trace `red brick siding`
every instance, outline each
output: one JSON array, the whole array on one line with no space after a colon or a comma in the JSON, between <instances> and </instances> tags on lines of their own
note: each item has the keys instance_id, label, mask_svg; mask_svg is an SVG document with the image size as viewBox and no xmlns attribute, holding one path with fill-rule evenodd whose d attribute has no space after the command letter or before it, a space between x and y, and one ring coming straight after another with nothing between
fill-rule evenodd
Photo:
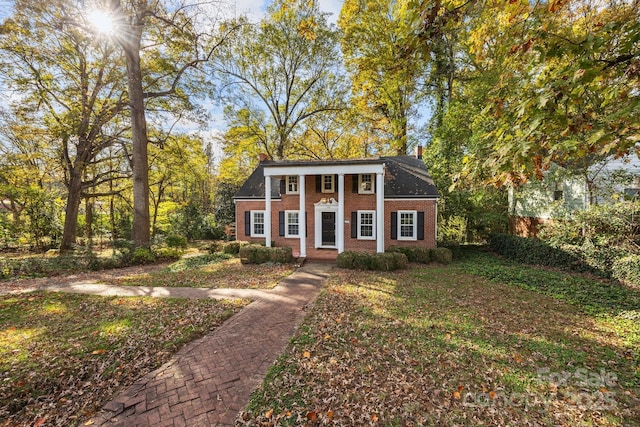
<instances>
[{"instance_id":1,"label":"red brick siding","mask_svg":"<svg viewBox=\"0 0 640 427\"><path fill-rule=\"evenodd\" d=\"M388 200L384 202L385 214L384 222L385 238L385 248L392 245L410 246L435 247L436 243L436 200ZM359 194L353 192L353 180L358 178L354 175L345 175L344 182L344 194L345 198L344 213L344 250L354 250L376 252L376 240L360 240L351 237L351 213L360 210L376 210L376 194ZM335 259L338 250L332 249L315 249L315 204L322 198L338 198L336 181L336 193L316 193L316 176L307 176L305 180L306 199L305 204L307 215L307 257L317 259ZM425 213L425 239L413 241L391 240L391 212L399 210L415 210ZM299 195L282 194L280 200L276 199L271 201L272 211L272 240L278 246L291 246L295 252L299 250L299 238L287 238L279 235L279 211L294 210L299 210ZM264 201L249 201L237 200L236 205L236 232L238 240L255 241L264 241L264 238L252 238L245 236L244 212L250 210L263 210L265 205Z\"/></svg>"}]
</instances>

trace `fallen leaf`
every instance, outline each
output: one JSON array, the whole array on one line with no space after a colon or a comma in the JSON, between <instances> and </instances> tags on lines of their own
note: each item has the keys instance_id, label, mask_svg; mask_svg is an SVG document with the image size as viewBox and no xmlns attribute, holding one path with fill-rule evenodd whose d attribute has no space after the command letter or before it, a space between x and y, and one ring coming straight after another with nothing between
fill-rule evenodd
<instances>
[{"instance_id":1,"label":"fallen leaf","mask_svg":"<svg viewBox=\"0 0 640 427\"><path fill-rule=\"evenodd\" d=\"M376 422L377 422L379 418L378 417L376 414L372 414L371 417L371 421L375 423Z\"/></svg>"},{"instance_id":2,"label":"fallen leaf","mask_svg":"<svg viewBox=\"0 0 640 427\"><path fill-rule=\"evenodd\" d=\"M496 394L495 391L491 390L489 393L489 397L492 399L495 399L496 398Z\"/></svg>"},{"instance_id":3,"label":"fallen leaf","mask_svg":"<svg viewBox=\"0 0 640 427\"><path fill-rule=\"evenodd\" d=\"M271 409L266 412L265 411L264 417L268 419L270 419L272 417L274 410L275 409Z\"/></svg>"},{"instance_id":4,"label":"fallen leaf","mask_svg":"<svg viewBox=\"0 0 640 427\"><path fill-rule=\"evenodd\" d=\"M44 418L38 418L33 425L33 427L39 427L43 425L45 423L46 419Z\"/></svg>"},{"instance_id":5,"label":"fallen leaf","mask_svg":"<svg viewBox=\"0 0 640 427\"><path fill-rule=\"evenodd\" d=\"M84 426L93 425L94 423L94 421L93 420L89 420L83 424Z\"/></svg>"},{"instance_id":6,"label":"fallen leaf","mask_svg":"<svg viewBox=\"0 0 640 427\"><path fill-rule=\"evenodd\" d=\"M329 420L332 420L334 417L334 412L331 410L330 409L327 413L327 416Z\"/></svg>"},{"instance_id":7,"label":"fallen leaf","mask_svg":"<svg viewBox=\"0 0 640 427\"><path fill-rule=\"evenodd\" d=\"M457 400L461 399L461 395L459 391L454 391L453 394L454 399L458 399Z\"/></svg>"},{"instance_id":8,"label":"fallen leaf","mask_svg":"<svg viewBox=\"0 0 640 427\"><path fill-rule=\"evenodd\" d=\"M308 412L306 418L311 421L316 421L317 419L317 412L315 409L314 411Z\"/></svg>"},{"instance_id":9,"label":"fallen leaf","mask_svg":"<svg viewBox=\"0 0 640 427\"><path fill-rule=\"evenodd\" d=\"M97 349L99 350L95 350L91 353L94 355L107 353L106 352L108 351L104 349Z\"/></svg>"},{"instance_id":10,"label":"fallen leaf","mask_svg":"<svg viewBox=\"0 0 640 427\"><path fill-rule=\"evenodd\" d=\"M310 358L311 356L310 352L308 351L304 351L303 356L305 358Z\"/></svg>"}]
</instances>

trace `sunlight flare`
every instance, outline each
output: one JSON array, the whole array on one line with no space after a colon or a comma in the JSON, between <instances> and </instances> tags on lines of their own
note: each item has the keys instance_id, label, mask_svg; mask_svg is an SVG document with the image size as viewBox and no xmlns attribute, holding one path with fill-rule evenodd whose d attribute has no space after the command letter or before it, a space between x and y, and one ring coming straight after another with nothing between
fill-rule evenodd
<instances>
[{"instance_id":1,"label":"sunlight flare","mask_svg":"<svg viewBox=\"0 0 640 427\"><path fill-rule=\"evenodd\" d=\"M105 34L109 34L113 32L115 28L115 23L113 17L109 12L101 10L96 9L90 11L87 16L90 23L98 32Z\"/></svg>"}]
</instances>

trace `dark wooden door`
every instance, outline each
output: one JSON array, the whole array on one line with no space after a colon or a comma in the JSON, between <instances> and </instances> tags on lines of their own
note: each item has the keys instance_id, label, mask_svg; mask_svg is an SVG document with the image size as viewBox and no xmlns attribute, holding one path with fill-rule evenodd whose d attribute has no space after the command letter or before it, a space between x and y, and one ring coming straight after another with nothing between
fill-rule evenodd
<instances>
[{"instance_id":1,"label":"dark wooden door","mask_svg":"<svg viewBox=\"0 0 640 427\"><path fill-rule=\"evenodd\" d=\"M335 246L335 212L322 212L322 246Z\"/></svg>"}]
</instances>

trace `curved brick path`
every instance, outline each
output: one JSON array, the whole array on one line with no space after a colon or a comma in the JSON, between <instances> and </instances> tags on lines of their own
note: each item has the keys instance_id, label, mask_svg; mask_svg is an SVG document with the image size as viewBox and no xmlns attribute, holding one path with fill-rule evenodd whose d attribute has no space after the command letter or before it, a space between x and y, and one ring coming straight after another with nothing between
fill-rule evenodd
<instances>
[{"instance_id":1,"label":"curved brick path","mask_svg":"<svg viewBox=\"0 0 640 427\"><path fill-rule=\"evenodd\" d=\"M310 263L299 269L270 291L243 290L219 290L184 288L152 288L118 287L77 282L69 285L48 285L41 288L52 291L87 293L105 295L145 295L161 297L176 296L194 298L226 298L235 297L250 298L254 301L211 333L185 346L160 368L144 376L109 403L92 420L92 425L113 426L232 426L238 413L248 402L251 392L261 382L269 367L283 350L298 324L304 319L306 305L314 300L332 268L331 264Z\"/></svg>"}]
</instances>

